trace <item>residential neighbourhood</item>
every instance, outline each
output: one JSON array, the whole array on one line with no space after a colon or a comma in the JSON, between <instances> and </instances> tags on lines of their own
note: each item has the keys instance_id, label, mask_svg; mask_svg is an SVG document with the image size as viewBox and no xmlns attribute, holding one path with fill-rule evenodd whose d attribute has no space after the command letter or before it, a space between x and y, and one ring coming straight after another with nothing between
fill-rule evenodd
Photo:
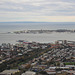
<instances>
[{"instance_id":1,"label":"residential neighbourhood","mask_svg":"<svg viewBox=\"0 0 75 75\"><path fill-rule=\"evenodd\" d=\"M1 44L0 49L0 75L75 75L75 41L60 40L56 41L54 42L56 43L44 43L30 42L22 40L18 40L16 44L15 45L8 43L9 44L3 43Z\"/></svg>"}]
</instances>

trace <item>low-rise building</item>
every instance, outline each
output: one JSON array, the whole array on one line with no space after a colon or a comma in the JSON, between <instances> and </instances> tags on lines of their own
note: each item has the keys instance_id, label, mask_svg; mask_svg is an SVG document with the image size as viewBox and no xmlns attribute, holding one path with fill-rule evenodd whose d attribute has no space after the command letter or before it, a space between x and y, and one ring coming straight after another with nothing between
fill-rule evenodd
<instances>
[{"instance_id":1,"label":"low-rise building","mask_svg":"<svg viewBox=\"0 0 75 75\"><path fill-rule=\"evenodd\" d=\"M36 75L36 72L28 71L26 71L26 72L21 75Z\"/></svg>"},{"instance_id":2,"label":"low-rise building","mask_svg":"<svg viewBox=\"0 0 75 75\"><path fill-rule=\"evenodd\" d=\"M11 69L9 70L4 70L4 71L0 73L0 75L12 75L18 72L21 72L17 69Z\"/></svg>"}]
</instances>

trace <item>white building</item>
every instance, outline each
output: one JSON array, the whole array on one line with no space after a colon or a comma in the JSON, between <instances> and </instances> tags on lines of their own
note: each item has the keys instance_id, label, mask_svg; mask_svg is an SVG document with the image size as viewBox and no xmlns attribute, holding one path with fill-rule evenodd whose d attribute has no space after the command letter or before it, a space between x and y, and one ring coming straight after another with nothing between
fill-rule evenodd
<instances>
[{"instance_id":1,"label":"white building","mask_svg":"<svg viewBox=\"0 0 75 75\"><path fill-rule=\"evenodd\" d=\"M36 73L31 71L26 71L26 72L21 75L36 75Z\"/></svg>"}]
</instances>

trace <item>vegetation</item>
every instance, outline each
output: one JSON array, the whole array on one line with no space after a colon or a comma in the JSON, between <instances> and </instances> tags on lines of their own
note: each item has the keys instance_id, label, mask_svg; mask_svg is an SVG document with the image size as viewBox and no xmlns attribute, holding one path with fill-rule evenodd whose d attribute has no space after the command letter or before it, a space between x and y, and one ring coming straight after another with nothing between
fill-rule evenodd
<instances>
[{"instance_id":1,"label":"vegetation","mask_svg":"<svg viewBox=\"0 0 75 75\"><path fill-rule=\"evenodd\" d=\"M63 63L66 65L75 65L75 62L65 62L67 63Z\"/></svg>"},{"instance_id":2,"label":"vegetation","mask_svg":"<svg viewBox=\"0 0 75 75\"><path fill-rule=\"evenodd\" d=\"M13 58L8 61L3 62L5 63L0 64L0 72L6 69L17 69L19 65L20 66L22 64L24 64L36 57L38 57L46 52L47 52L51 49L34 49L34 50L27 53L21 56L18 56L14 58L16 59Z\"/></svg>"}]
</instances>

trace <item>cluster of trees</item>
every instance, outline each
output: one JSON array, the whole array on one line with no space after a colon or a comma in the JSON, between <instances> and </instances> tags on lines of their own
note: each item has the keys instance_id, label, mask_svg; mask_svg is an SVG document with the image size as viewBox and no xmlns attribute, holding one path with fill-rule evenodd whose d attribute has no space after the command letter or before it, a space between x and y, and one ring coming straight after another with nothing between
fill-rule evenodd
<instances>
[{"instance_id":1,"label":"cluster of trees","mask_svg":"<svg viewBox=\"0 0 75 75\"><path fill-rule=\"evenodd\" d=\"M17 69L19 65L23 64L24 62L24 64L36 57L38 57L42 54L43 54L48 51L50 50L48 49L44 50L46 49L34 49L34 50L27 53L21 56L18 56L14 58L16 59L13 58L8 61L6 61L1 64L0 65L0 72L6 69L12 69L16 68Z\"/></svg>"},{"instance_id":2,"label":"cluster of trees","mask_svg":"<svg viewBox=\"0 0 75 75\"><path fill-rule=\"evenodd\" d=\"M0 72L1 72L6 69L7 65L6 61L5 63L4 61L1 65L0 63Z\"/></svg>"}]
</instances>

